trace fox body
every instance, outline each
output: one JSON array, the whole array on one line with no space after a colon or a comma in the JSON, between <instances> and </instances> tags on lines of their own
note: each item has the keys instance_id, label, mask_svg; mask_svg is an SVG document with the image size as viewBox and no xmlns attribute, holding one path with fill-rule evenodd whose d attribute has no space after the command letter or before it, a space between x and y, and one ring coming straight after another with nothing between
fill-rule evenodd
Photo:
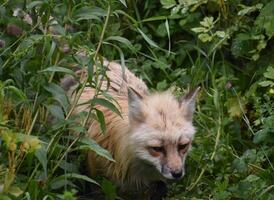
<instances>
[{"instance_id":1,"label":"fox body","mask_svg":"<svg viewBox=\"0 0 274 200\"><path fill-rule=\"evenodd\" d=\"M102 133L99 123L94 121L89 124L88 133L88 137L90 137L111 153L116 162L111 162L91 151L87 153L88 170L92 174L96 171L101 173L116 183L120 188L124 190L141 188L148 185L152 182L167 179L177 179L182 178L185 172L184 167L186 157L191 145L194 136L195 130L192 124L192 116L194 109L195 99L198 89L191 92L184 97L178 100L168 91L161 93L157 93L149 94L146 84L140 79L130 72L127 68L123 69L119 64L112 62L104 61L104 66L107 67L107 75L110 81L109 93L119 104L122 118L105 107L98 107L104 114L106 125L106 132ZM95 90L89 87L85 87L78 103L80 104L94 98ZM77 106L75 112L81 112L87 110L87 106ZM107 83L103 82L103 87L106 87Z\"/></svg>"}]
</instances>

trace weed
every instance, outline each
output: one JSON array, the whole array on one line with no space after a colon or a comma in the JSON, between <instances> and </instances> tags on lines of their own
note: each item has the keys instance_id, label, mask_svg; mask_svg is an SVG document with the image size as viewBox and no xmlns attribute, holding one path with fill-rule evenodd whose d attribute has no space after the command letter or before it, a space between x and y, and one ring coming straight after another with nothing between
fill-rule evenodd
<instances>
[{"instance_id":1,"label":"weed","mask_svg":"<svg viewBox=\"0 0 274 200\"><path fill-rule=\"evenodd\" d=\"M99 120L102 131L106 127L102 112L94 107L98 104L106 107L119 114L119 107L107 93L101 89L102 77L106 78L104 69L100 64L104 58L111 60L118 60L123 66L127 65L134 73L142 77L152 90L165 90L169 88L179 97L188 89L201 84L202 90L197 103L198 107L194 119L198 128L192 151L187 161L187 174L181 181L169 185L169 195L167 199L274 199L273 177L274 137L273 68L274 0L254 1L241 0L237 1L194 0L184 1L167 0L127 1L121 0L97 1L28 1L13 0L0 2L0 170L0 199L76 199L80 193L86 195L90 193L89 187L82 187L87 183L93 188L101 190L107 200L118 198L114 186L108 181L100 177L94 181L81 172L83 150L92 150L112 161L111 154L103 149L92 140L84 139L89 119ZM79 82L74 101L69 101L65 91L60 85L60 79L67 75L73 75L77 68L88 68L88 79L84 82ZM96 87L96 96L88 102L90 111L77 115L72 115L84 86ZM94 74L94 65L98 66L98 70ZM104 95L106 99L100 99L98 95ZM71 134L76 131L79 135Z\"/></svg>"}]
</instances>

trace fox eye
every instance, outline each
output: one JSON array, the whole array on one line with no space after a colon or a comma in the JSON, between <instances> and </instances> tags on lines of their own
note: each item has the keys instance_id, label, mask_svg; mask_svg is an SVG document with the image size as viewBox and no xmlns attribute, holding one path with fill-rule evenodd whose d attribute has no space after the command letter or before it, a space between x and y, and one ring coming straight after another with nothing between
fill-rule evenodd
<instances>
[{"instance_id":1,"label":"fox eye","mask_svg":"<svg viewBox=\"0 0 274 200\"><path fill-rule=\"evenodd\" d=\"M185 143L187 144L179 144L178 147L178 151L186 150L187 146L188 148L189 143Z\"/></svg>"},{"instance_id":2,"label":"fox eye","mask_svg":"<svg viewBox=\"0 0 274 200\"><path fill-rule=\"evenodd\" d=\"M153 151L161 153L164 153L165 151L164 147L160 146L156 146L158 147L150 147Z\"/></svg>"}]
</instances>

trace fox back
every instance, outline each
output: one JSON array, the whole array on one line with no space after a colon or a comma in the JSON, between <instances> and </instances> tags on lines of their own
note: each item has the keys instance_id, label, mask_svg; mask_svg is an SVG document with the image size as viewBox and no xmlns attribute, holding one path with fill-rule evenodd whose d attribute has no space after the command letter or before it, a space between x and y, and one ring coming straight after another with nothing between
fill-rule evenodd
<instances>
[{"instance_id":1,"label":"fox back","mask_svg":"<svg viewBox=\"0 0 274 200\"><path fill-rule=\"evenodd\" d=\"M95 121L90 122L88 130L88 136L94 140L100 145L111 153L116 162L111 162L91 151L87 153L88 172L93 176L95 172L99 172L113 181L123 190L131 188L135 189L144 187L154 181L169 179L178 179L184 176L185 172L184 167L186 157L191 147L195 131L195 129L192 124L192 117L195 106L195 97L199 89L194 90L178 100L168 91L160 93L149 94L146 84L127 69L123 69L119 64L112 62L104 61L104 66L107 67L107 76L110 82L110 87L108 87L108 92L116 101L119 105L121 113L121 117L104 107L98 107L104 114L106 126L106 132L102 134L99 123ZM86 102L94 97L95 90L89 87L85 87L79 100L79 104ZM84 105L76 107L75 113L87 111L88 107ZM107 82L104 82L102 87L107 87Z\"/></svg>"}]
</instances>

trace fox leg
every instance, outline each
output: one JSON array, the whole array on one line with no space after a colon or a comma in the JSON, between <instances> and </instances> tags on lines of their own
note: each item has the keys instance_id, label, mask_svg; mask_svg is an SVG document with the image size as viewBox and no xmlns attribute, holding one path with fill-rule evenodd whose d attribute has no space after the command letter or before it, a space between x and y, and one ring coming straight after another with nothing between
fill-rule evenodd
<instances>
[{"instance_id":1,"label":"fox leg","mask_svg":"<svg viewBox=\"0 0 274 200\"><path fill-rule=\"evenodd\" d=\"M165 182L161 181L156 181L158 182L153 182L150 187L150 200L162 200L166 197L167 193L167 187Z\"/></svg>"}]
</instances>

